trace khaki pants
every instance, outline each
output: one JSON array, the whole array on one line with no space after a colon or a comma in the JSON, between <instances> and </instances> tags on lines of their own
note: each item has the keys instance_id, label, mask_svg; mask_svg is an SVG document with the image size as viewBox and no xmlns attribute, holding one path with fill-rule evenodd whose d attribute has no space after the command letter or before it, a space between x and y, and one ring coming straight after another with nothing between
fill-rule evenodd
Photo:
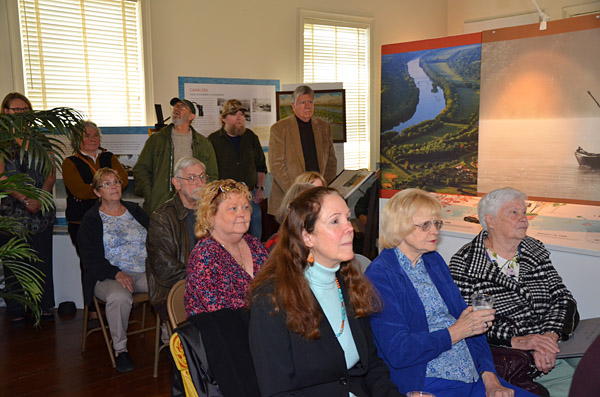
<instances>
[{"instance_id":1,"label":"khaki pants","mask_svg":"<svg viewBox=\"0 0 600 397\"><path fill-rule=\"evenodd\" d=\"M106 307L105 311L112 339L113 348L117 354L127 349L127 331L130 313L132 306L132 294L118 282L116 280L106 279L105 281L97 281L94 292L96 297L106 302ZM148 292L146 273L125 273L132 278L134 287L134 293L144 293Z\"/></svg>"}]
</instances>

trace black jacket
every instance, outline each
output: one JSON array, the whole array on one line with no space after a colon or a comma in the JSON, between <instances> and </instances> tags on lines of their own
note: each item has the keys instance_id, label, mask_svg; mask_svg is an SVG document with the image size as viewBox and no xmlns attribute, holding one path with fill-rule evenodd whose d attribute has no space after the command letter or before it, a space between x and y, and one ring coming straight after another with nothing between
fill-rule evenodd
<instances>
[{"instance_id":1,"label":"black jacket","mask_svg":"<svg viewBox=\"0 0 600 397\"><path fill-rule=\"evenodd\" d=\"M105 257L103 239L103 226L99 211L100 203L98 203L84 214L78 233L77 239L80 251L81 260L84 268L83 279L83 284L84 304L89 304L92 300L95 285L97 281L102 281L106 279L115 279L116 274L121 270L117 267L112 265ZM120 201L132 215L144 228L148 229L149 219L145 212L135 202Z\"/></svg>"},{"instance_id":2,"label":"black jacket","mask_svg":"<svg viewBox=\"0 0 600 397\"><path fill-rule=\"evenodd\" d=\"M368 318L356 318L348 307L348 320L360 359L359 364L347 370L344 352L324 314L320 326L321 338L314 340L309 340L287 329L284 311L275 316L271 316L272 306L270 299L260 295L251 303L250 332L250 346L259 384L263 396L302 396L347 397L351 391L356 397L373 396L403 396L389 378L389 368L377 354ZM350 301L342 277L337 273L346 303Z\"/></svg>"}]
</instances>

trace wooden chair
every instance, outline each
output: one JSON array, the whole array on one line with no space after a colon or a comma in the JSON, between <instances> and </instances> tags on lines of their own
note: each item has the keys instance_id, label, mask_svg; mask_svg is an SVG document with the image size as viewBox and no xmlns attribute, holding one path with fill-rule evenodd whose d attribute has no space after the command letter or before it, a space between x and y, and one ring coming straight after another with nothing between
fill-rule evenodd
<instances>
[{"instance_id":1,"label":"wooden chair","mask_svg":"<svg viewBox=\"0 0 600 397\"><path fill-rule=\"evenodd\" d=\"M173 286L169 292L167 299L167 310L170 322L171 327L173 330L186 321L186 315L184 299L185 285L185 280L180 280Z\"/></svg>"},{"instance_id":2,"label":"wooden chair","mask_svg":"<svg viewBox=\"0 0 600 397\"><path fill-rule=\"evenodd\" d=\"M98 318L100 327L88 330L88 306L85 304L84 313L84 320L82 344L82 353L85 352L87 339L91 334L97 331L102 331L109 356L111 360L112 367L116 368L115 360L115 356L112 345L112 340L109 333L110 332L108 324L105 323L103 311L101 307L105 305L103 301L93 296L93 302L98 314ZM156 316L156 323L150 326L146 327L146 307L149 302L149 295L146 293L133 294L133 305L142 303L142 318L141 322L137 320L130 320L129 323L131 325L135 323L139 323L141 328L127 332L127 336L138 334L143 334L146 332L154 330L160 339L160 328L161 322L157 313ZM155 355L154 372L157 376L158 357L159 349L157 341L155 348Z\"/></svg>"}]
</instances>

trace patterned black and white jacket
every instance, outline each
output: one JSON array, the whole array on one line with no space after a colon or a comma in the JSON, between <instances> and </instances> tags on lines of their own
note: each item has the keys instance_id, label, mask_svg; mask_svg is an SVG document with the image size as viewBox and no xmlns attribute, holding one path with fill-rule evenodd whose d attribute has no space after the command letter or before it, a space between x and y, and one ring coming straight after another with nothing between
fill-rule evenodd
<instances>
[{"instance_id":1,"label":"patterned black and white jacket","mask_svg":"<svg viewBox=\"0 0 600 397\"><path fill-rule=\"evenodd\" d=\"M575 299L563 283L561 278L551 263L549 251L545 248L542 242L528 236L523 239L520 245L519 264L519 280L515 281L501 272L499 268L489 260L484 244L488 232L482 231L472 241L461 248L452 258L449 265L452 276L466 302L470 305L470 297L473 291L493 295L496 320L486 334L491 345L510 346L511 337L550 332L555 332L565 341L573 332L578 318Z\"/></svg>"}]
</instances>

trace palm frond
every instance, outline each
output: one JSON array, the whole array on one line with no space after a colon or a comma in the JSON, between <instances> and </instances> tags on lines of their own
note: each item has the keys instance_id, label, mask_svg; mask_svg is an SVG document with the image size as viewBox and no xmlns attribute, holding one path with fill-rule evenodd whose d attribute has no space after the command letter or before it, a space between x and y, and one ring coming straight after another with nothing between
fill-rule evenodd
<instances>
[{"instance_id":1,"label":"palm frond","mask_svg":"<svg viewBox=\"0 0 600 397\"><path fill-rule=\"evenodd\" d=\"M5 174L0 174L0 198L6 197L11 191L18 192L28 197L39 201L44 212L50 210L53 205L53 197L51 193L40 188L35 187L33 179L25 174L14 174L6 177Z\"/></svg>"},{"instance_id":2,"label":"palm frond","mask_svg":"<svg viewBox=\"0 0 600 397\"><path fill-rule=\"evenodd\" d=\"M34 316L36 325L39 324L41 313L40 303L43 291L41 283L43 279L43 273L37 268L26 262L27 261L33 262L39 260L34 250L21 237L13 237L4 245L0 247L0 261L4 267L10 269L14 276L5 278L5 287L0 290L0 297L4 299L11 299L17 301L26 307Z\"/></svg>"},{"instance_id":3,"label":"palm frond","mask_svg":"<svg viewBox=\"0 0 600 397\"><path fill-rule=\"evenodd\" d=\"M61 142L55 136L62 136L69 140L74 140L78 147L85 129L82 114L73 109L64 107L43 111L35 111L13 114L0 114L0 150L2 152L3 142L8 142L16 138L23 138L20 155L22 159L27 151L30 166L36 167L40 166L47 176L55 169L59 168L65 154Z\"/></svg>"}]
</instances>

